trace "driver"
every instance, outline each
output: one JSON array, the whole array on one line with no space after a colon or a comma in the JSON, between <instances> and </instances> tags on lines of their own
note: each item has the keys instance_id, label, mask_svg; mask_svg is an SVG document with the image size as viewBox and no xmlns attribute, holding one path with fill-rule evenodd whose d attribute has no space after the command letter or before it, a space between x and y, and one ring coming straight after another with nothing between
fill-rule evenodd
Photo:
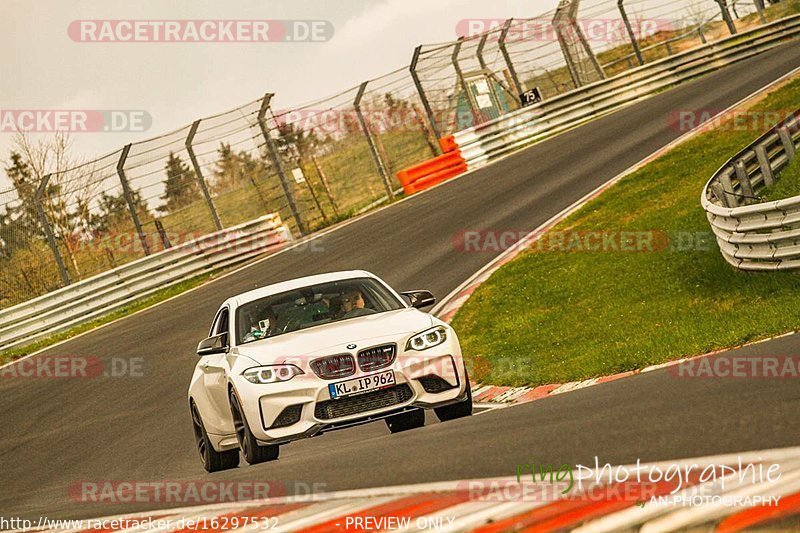
<instances>
[{"instance_id":1,"label":"driver","mask_svg":"<svg viewBox=\"0 0 800 533\"><path fill-rule=\"evenodd\" d=\"M342 318L347 318L360 315L365 308L365 301L362 293L359 289L356 288L347 290L342 296L341 305Z\"/></svg>"}]
</instances>

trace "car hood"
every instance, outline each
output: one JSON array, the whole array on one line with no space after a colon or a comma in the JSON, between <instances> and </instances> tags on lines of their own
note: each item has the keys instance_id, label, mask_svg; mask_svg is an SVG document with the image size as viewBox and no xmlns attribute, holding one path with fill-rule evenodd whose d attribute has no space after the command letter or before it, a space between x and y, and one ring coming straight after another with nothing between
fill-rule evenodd
<instances>
[{"instance_id":1,"label":"car hood","mask_svg":"<svg viewBox=\"0 0 800 533\"><path fill-rule=\"evenodd\" d=\"M382 342L400 342L407 336L432 327L434 322L431 316L416 309L409 308L399 310L359 317L313 327L242 345L236 348L239 354L246 356L261 364L270 364L282 362L290 362L294 357L312 358L333 354L351 352ZM346 348L350 344L357 344L356 350Z\"/></svg>"}]
</instances>

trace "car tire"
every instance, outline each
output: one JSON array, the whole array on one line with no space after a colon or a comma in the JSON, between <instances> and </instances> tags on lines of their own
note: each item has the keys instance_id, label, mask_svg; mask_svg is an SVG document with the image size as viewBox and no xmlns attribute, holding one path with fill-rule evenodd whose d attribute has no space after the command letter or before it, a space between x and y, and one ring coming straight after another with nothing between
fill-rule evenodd
<instances>
[{"instance_id":1,"label":"car tire","mask_svg":"<svg viewBox=\"0 0 800 533\"><path fill-rule=\"evenodd\" d=\"M414 409L414 410L406 412L386 418L385 421L391 433L397 433L423 427L425 423L425 412L421 409Z\"/></svg>"},{"instance_id":2,"label":"car tire","mask_svg":"<svg viewBox=\"0 0 800 533\"><path fill-rule=\"evenodd\" d=\"M436 408L433 409L440 422L444 422L472 415L473 408L473 404L470 381L465 367L465 377L467 393L466 399L458 403Z\"/></svg>"},{"instance_id":3,"label":"car tire","mask_svg":"<svg viewBox=\"0 0 800 533\"><path fill-rule=\"evenodd\" d=\"M239 452L237 449L220 452L217 452L213 447L204 428L199 412L193 401L190 407L196 446L200 456L204 469L210 473L234 468L238 467L240 460Z\"/></svg>"},{"instance_id":4,"label":"car tire","mask_svg":"<svg viewBox=\"0 0 800 533\"><path fill-rule=\"evenodd\" d=\"M237 395L231 390L230 399L231 411L237 438L243 456L248 464L252 465L278 459L279 453L279 445L269 445L265 446L259 445L256 439L252 433L244 417Z\"/></svg>"}]
</instances>

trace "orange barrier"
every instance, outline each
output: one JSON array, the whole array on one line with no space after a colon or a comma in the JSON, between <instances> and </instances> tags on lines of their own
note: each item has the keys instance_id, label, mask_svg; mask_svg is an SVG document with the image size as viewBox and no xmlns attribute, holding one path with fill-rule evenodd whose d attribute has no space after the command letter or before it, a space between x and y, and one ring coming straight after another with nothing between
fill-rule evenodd
<instances>
[{"instance_id":1,"label":"orange barrier","mask_svg":"<svg viewBox=\"0 0 800 533\"><path fill-rule=\"evenodd\" d=\"M440 145L445 153L442 155L408 168L399 171L397 176L407 196L431 187L467 171L467 164L460 152L452 136L440 139Z\"/></svg>"},{"instance_id":2,"label":"orange barrier","mask_svg":"<svg viewBox=\"0 0 800 533\"><path fill-rule=\"evenodd\" d=\"M455 151L459 148L457 144L453 135L448 136L439 139L439 144L444 154Z\"/></svg>"}]
</instances>

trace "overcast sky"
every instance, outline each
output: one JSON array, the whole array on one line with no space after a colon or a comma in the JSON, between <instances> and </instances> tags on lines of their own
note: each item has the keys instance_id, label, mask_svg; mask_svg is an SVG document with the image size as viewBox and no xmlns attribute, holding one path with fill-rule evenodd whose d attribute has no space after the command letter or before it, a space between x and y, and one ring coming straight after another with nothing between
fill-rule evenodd
<instances>
[{"instance_id":1,"label":"overcast sky","mask_svg":"<svg viewBox=\"0 0 800 533\"><path fill-rule=\"evenodd\" d=\"M467 18L531 17L555 7L557 0L403 0L388 1L328 0L240 0L228 1L190 0L0 0L0 45L3 75L0 79L0 109L143 109L153 117L152 127L145 133L74 133L75 149L81 155L102 155L128 143L178 128L200 117L223 111L257 98L268 91L276 93L274 107L280 108L326 96L408 64L415 45L454 40L458 21ZM71 21L86 19L279 19L326 20L332 23L335 33L330 41L319 43L86 43L73 41L67 32ZM0 159L7 159L13 134L0 132ZM0 173L0 189L9 186L4 173Z\"/></svg>"}]
</instances>

